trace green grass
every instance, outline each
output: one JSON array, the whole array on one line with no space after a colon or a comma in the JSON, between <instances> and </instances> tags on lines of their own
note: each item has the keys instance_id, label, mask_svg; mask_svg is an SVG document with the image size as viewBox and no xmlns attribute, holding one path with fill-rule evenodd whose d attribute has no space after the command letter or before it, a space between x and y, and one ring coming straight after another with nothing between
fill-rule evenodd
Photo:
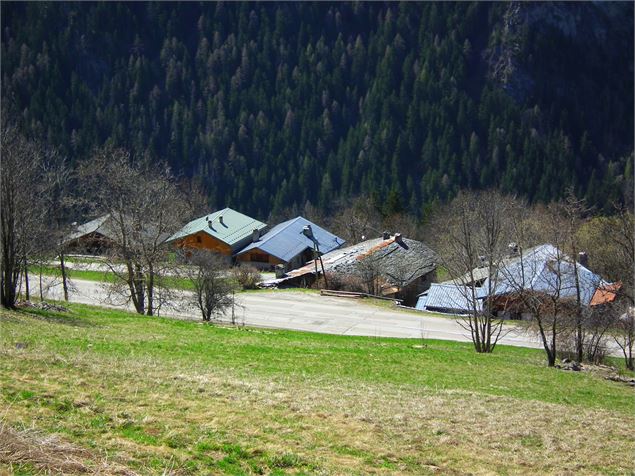
<instances>
[{"instance_id":1,"label":"green grass","mask_svg":"<svg viewBox=\"0 0 635 476\"><path fill-rule=\"evenodd\" d=\"M57 434L80 448L99 448L86 464L94 468L104 463L99 455L104 451L109 460L146 474L159 474L171 468L180 474L274 474L326 472L364 474L371 472L421 474L479 472L518 473L627 473L635 445L629 436L635 423L632 389L590 373L567 372L545 367L543 352L530 349L499 346L493 355L477 355L468 344L443 341L364 338L205 325L201 323L146 317L115 310L72 304L70 313L0 311L0 390L6 423L15 429L36 427L43 432ZM13 466L28 473L34 462Z\"/></svg>"},{"instance_id":2,"label":"green grass","mask_svg":"<svg viewBox=\"0 0 635 476\"><path fill-rule=\"evenodd\" d=\"M112 272L106 271L82 270L67 268L67 275L71 280L76 279L99 282L106 283L111 283L117 280L116 276ZM168 276L161 279L164 286L172 289L189 290L193 290L193 286L192 282L185 278ZM61 277L61 273L59 267L45 266L41 268L37 266L31 266L29 269L32 279L38 277L41 270L43 275L50 276Z\"/></svg>"}]
</instances>

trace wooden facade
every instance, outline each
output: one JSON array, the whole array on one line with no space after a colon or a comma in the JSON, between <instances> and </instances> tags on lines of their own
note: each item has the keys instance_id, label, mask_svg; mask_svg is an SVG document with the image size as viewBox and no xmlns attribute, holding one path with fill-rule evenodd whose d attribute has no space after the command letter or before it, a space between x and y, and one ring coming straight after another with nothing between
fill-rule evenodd
<instances>
[{"instance_id":1,"label":"wooden facade","mask_svg":"<svg viewBox=\"0 0 635 476\"><path fill-rule=\"evenodd\" d=\"M279 264L284 264L284 262L278 258L259 249L255 248L243 254L237 255L237 261L241 263L248 263L259 268L272 267Z\"/></svg>"},{"instance_id":2,"label":"wooden facade","mask_svg":"<svg viewBox=\"0 0 635 476\"><path fill-rule=\"evenodd\" d=\"M113 241L109 238L97 232L93 232L66 243L66 253L86 254L93 255L104 255L110 252L114 247Z\"/></svg>"},{"instance_id":3,"label":"wooden facade","mask_svg":"<svg viewBox=\"0 0 635 476\"><path fill-rule=\"evenodd\" d=\"M217 239L202 230L198 232L187 236L177 241L176 246L182 249L193 249L208 250L230 258L233 253L232 247L222 241Z\"/></svg>"},{"instance_id":4,"label":"wooden facade","mask_svg":"<svg viewBox=\"0 0 635 476\"><path fill-rule=\"evenodd\" d=\"M313 249L307 249L295 256L289 261L285 261L258 248L254 248L244 253L238 255L236 258L238 263L245 263L262 270L273 270L276 265L284 265L284 270L286 271L301 267L309 261L313 259Z\"/></svg>"}]
</instances>

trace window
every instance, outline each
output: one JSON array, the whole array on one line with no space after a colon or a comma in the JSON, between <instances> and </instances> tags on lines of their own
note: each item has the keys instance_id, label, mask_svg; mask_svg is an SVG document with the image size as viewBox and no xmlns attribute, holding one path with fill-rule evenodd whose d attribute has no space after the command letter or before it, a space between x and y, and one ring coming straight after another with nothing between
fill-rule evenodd
<instances>
[{"instance_id":1,"label":"window","mask_svg":"<svg viewBox=\"0 0 635 476\"><path fill-rule=\"evenodd\" d=\"M263 253L251 253L250 258L251 261L254 262L268 263L269 259L268 260L268 255Z\"/></svg>"}]
</instances>

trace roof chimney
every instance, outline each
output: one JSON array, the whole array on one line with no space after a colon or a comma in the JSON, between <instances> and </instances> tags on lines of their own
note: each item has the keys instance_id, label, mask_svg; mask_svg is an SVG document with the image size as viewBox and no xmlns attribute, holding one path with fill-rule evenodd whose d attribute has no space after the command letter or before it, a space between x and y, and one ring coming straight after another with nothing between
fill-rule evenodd
<instances>
[{"instance_id":1,"label":"roof chimney","mask_svg":"<svg viewBox=\"0 0 635 476\"><path fill-rule=\"evenodd\" d=\"M259 229L253 229L252 234L252 242L254 242L258 241L260 236L260 232Z\"/></svg>"},{"instance_id":2,"label":"roof chimney","mask_svg":"<svg viewBox=\"0 0 635 476\"><path fill-rule=\"evenodd\" d=\"M313 237L313 232L311 226L312 225L305 225L303 228L302 233L306 236L312 239Z\"/></svg>"},{"instance_id":3,"label":"roof chimney","mask_svg":"<svg viewBox=\"0 0 635 476\"><path fill-rule=\"evenodd\" d=\"M588 254L584 251L582 251L578 253L578 263L583 266L586 267L588 267Z\"/></svg>"},{"instance_id":4,"label":"roof chimney","mask_svg":"<svg viewBox=\"0 0 635 476\"><path fill-rule=\"evenodd\" d=\"M401 233L395 233L394 238L395 242L400 243L402 243L402 237Z\"/></svg>"},{"instance_id":5,"label":"roof chimney","mask_svg":"<svg viewBox=\"0 0 635 476\"><path fill-rule=\"evenodd\" d=\"M382 235L383 240L388 240L390 237L390 235L388 231L384 231Z\"/></svg>"},{"instance_id":6,"label":"roof chimney","mask_svg":"<svg viewBox=\"0 0 635 476\"><path fill-rule=\"evenodd\" d=\"M224 225L223 218L223 217L221 214L218 218L220 224L223 225Z\"/></svg>"}]
</instances>

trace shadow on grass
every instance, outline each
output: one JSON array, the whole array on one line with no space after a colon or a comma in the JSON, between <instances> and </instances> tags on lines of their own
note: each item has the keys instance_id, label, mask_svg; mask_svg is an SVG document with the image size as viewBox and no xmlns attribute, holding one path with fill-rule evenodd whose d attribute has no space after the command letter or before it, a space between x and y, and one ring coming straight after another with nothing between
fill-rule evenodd
<instances>
[{"instance_id":1,"label":"shadow on grass","mask_svg":"<svg viewBox=\"0 0 635 476\"><path fill-rule=\"evenodd\" d=\"M86 328L93 327L99 327L98 325L85 319L84 319L71 315L72 311L68 313L50 311L34 308L30 308L26 309L19 309L16 311L20 314L31 317L38 320L44 321L48 323L59 324L75 327L82 327Z\"/></svg>"}]
</instances>

